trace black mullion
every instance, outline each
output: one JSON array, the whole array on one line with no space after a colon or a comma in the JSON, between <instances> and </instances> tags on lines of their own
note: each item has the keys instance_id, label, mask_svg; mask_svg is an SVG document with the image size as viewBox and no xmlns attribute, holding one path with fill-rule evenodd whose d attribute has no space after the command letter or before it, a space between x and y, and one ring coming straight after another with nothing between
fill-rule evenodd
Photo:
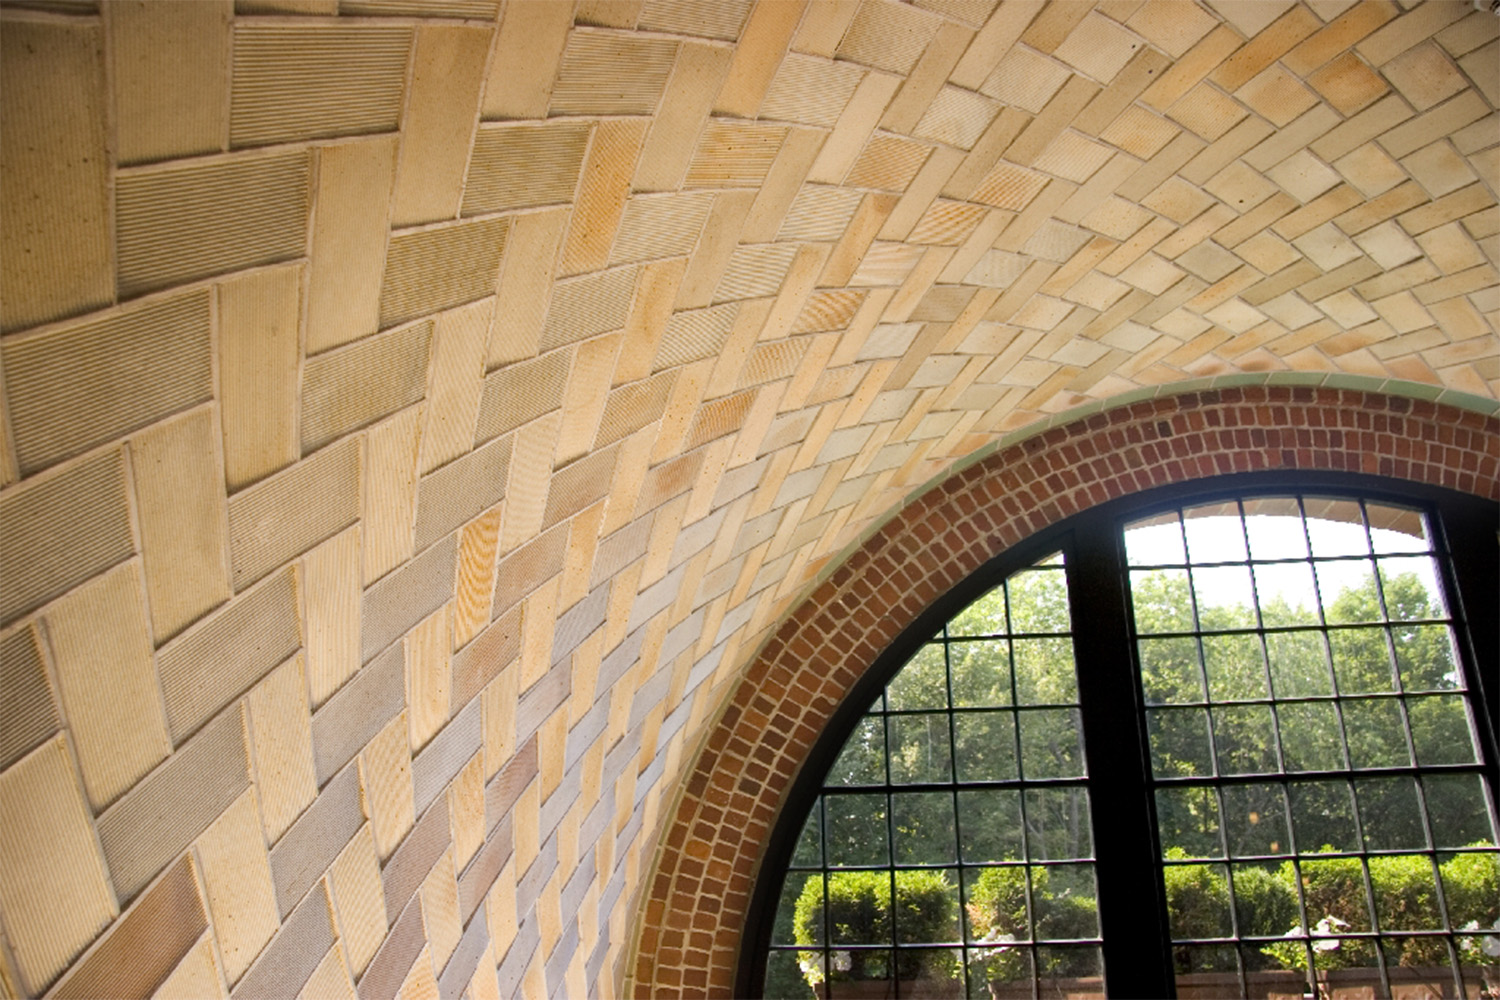
<instances>
[{"instance_id":1,"label":"black mullion","mask_svg":"<svg viewBox=\"0 0 1500 1000\"><path fill-rule=\"evenodd\" d=\"M1376 965L1381 984L1381 995L1390 996L1389 978L1384 957L1384 951L1380 944L1381 928L1372 877L1369 867L1368 843L1364 833L1363 814L1358 789L1355 783L1357 773L1348 780L1354 807L1352 812L1355 828L1355 834L1364 853L1360 854L1360 865L1366 892L1366 904L1376 951Z\"/></svg>"},{"instance_id":2,"label":"black mullion","mask_svg":"<svg viewBox=\"0 0 1500 1000\"><path fill-rule=\"evenodd\" d=\"M1012 739L1019 781L1018 798L1018 811L1020 819L1022 870L1025 887L1028 951L1031 957L1031 994L1034 1000L1039 999L1039 982L1035 958L1036 919L1032 896L1030 833L1025 796L1026 778L1020 734L1019 694L1016 679L1014 648L1015 629L1010 608L1009 577L1003 584L1003 605L1006 629L1006 652L1011 700L1009 710L1012 717Z\"/></svg>"}]
</instances>

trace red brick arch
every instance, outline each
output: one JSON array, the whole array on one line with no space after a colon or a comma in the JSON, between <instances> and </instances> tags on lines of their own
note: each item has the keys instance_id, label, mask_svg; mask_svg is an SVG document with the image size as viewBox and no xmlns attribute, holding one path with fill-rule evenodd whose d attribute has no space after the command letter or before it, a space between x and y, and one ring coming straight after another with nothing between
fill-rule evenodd
<instances>
[{"instance_id":1,"label":"red brick arch","mask_svg":"<svg viewBox=\"0 0 1500 1000\"><path fill-rule=\"evenodd\" d=\"M840 702L884 649L928 606L1002 550L1080 510L1145 489L1227 473L1269 470L1332 470L1375 474L1500 499L1500 419L1451 406L1363 391L1266 386L1185 393L1107 409L1007 447L943 481L897 513L791 613L752 661L720 718L712 724L665 829L655 870L648 879L630 990L641 996L730 996L742 931L765 844L796 774Z\"/></svg>"}]
</instances>

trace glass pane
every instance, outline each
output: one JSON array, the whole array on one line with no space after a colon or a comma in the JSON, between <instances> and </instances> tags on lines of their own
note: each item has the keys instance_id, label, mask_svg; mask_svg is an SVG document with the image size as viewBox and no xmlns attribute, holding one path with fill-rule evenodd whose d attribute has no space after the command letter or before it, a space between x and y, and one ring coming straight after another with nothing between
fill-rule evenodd
<instances>
[{"instance_id":1,"label":"glass pane","mask_svg":"<svg viewBox=\"0 0 1500 1000\"><path fill-rule=\"evenodd\" d=\"M1342 560L1319 563L1316 568L1317 582L1326 620L1330 624L1374 622L1383 620L1379 599L1376 591L1373 564L1367 560Z\"/></svg>"},{"instance_id":2,"label":"glass pane","mask_svg":"<svg viewBox=\"0 0 1500 1000\"><path fill-rule=\"evenodd\" d=\"M816 995L806 976L813 973L821 975L822 957L819 952L772 951L768 957L764 996L771 1000L812 1000ZM805 962L807 971L802 968Z\"/></svg>"},{"instance_id":3,"label":"glass pane","mask_svg":"<svg viewBox=\"0 0 1500 1000\"><path fill-rule=\"evenodd\" d=\"M1386 630L1382 628L1362 628L1331 631L1328 635L1339 691L1343 694L1377 693L1395 691L1395 673L1386 641Z\"/></svg>"},{"instance_id":4,"label":"glass pane","mask_svg":"<svg viewBox=\"0 0 1500 1000\"><path fill-rule=\"evenodd\" d=\"M955 827L952 795L948 792L929 792L925 793L894 793L891 798L892 821L895 840L895 859L898 864L952 864L956 859Z\"/></svg>"},{"instance_id":5,"label":"glass pane","mask_svg":"<svg viewBox=\"0 0 1500 1000\"><path fill-rule=\"evenodd\" d=\"M1007 630L1003 586L997 586L964 609L947 624L948 636L980 636L1005 634Z\"/></svg>"},{"instance_id":6,"label":"glass pane","mask_svg":"<svg viewBox=\"0 0 1500 1000\"><path fill-rule=\"evenodd\" d=\"M1365 555L1370 551L1358 502L1353 501L1306 498L1304 504L1307 517L1306 523L1313 554L1319 556Z\"/></svg>"},{"instance_id":7,"label":"glass pane","mask_svg":"<svg viewBox=\"0 0 1500 1000\"><path fill-rule=\"evenodd\" d=\"M1379 698L1344 702L1342 706L1351 764L1354 768L1372 768L1396 766L1409 766L1411 762L1406 740L1405 729L1398 702L1396 698Z\"/></svg>"},{"instance_id":8,"label":"glass pane","mask_svg":"<svg viewBox=\"0 0 1500 1000\"><path fill-rule=\"evenodd\" d=\"M1373 856L1368 863L1375 896L1377 915L1382 930L1442 930L1443 925L1437 899L1437 877L1431 858L1425 855Z\"/></svg>"},{"instance_id":9,"label":"glass pane","mask_svg":"<svg viewBox=\"0 0 1500 1000\"><path fill-rule=\"evenodd\" d=\"M1355 787L1366 848L1370 850L1390 850L1419 849L1426 846L1426 836L1413 779L1406 777L1358 780Z\"/></svg>"},{"instance_id":10,"label":"glass pane","mask_svg":"<svg viewBox=\"0 0 1500 1000\"><path fill-rule=\"evenodd\" d=\"M1192 570L1192 578L1200 625L1203 630L1218 630L1252 627L1256 625L1254 596L1250 569L1245 566L1225 566Z\"/></svg>"},{"instance_id":11,"label":"glass pane","mask_svg":"<svg viewBox=\"0 0 1500 1000\"><path fill-rule=\"evenodd\" d=\"M788 880L788 890L795 881L798 890L793 900L794 922L794 942L803 945L820 945L825 943L827 932L824 889L829 876L814 874Z\"/></svg>"},{"instance_id":12,"label":"glass pane","mask_svg":"<svg viewBox=\"0 0 1500 1000\"><path fill-rule=\"evenodd\" d=\"M828 862L830 866L857 866L889 863L888 831L886 797L882 794L872 795L830 795L825 797Z\"/></svg>"},{"instance_id":13,"label":"glass pane","mask_svg":"<svg viewBox=\"0 0 1500 1000\"><path fill-rule=\"evenodd\" d=\"M944 649L942 643L930 643L923 646L892 679L886 690L887 708L892 711L946 708L948 703Z\"/></svg>"},{"instance_id":14,"label":"glass pane","mask_svg":"<svg viewBox=\"0 0 1500 1000\"><path fill-rule=\"evenodd\" d=\"M1166 788L1157 790L1156 797L1159 830L1164 856L1178 858L1223 857L1223 848L1220 838L1220 814L1217 796L1212 788Z\"/></svg>"},{"instance_id":15,"label":"glass pane","mask_svg":"<svg viewBox=\"0 0 1500 1000\"><path fill-rule=\"evenodd\" d=\"M1012 704L1012 697L1008 643L1003 640L951 642L948 649L952 678L953 700L955 707L992 707Z\"/></svg>"},{"instance_id":16,"label":"glass pane","mask_svg":"<svg viewBox=\"0 0 1500 1000\"><path fill-rule=\"evenodd\" d=\"M1500 856L1495 853L1463 853L1454 855L1441 862L1439 868L1450 924L1454 929L1483 930L1498 929L1495 924L1500 917Z\"/></svg>"},{"instance_id":17,"label":"glass pane","mask_svg":"<svg viewBox=\"0 0 1500 1000\"><path fill-rule=\"evenodd\" d=\"M1085 774L1081 743L1081 722L1078 709L1039 709L1016 712L1020 733L1023 776L1029 779L1078 777Z\"/></svg>"},{"instance_id":18,"label":"glass pane","mask_svg":"<svg viewBox=\"0 0 1500 1000\"><path fill-rule=\"evenodd\" d=\"M946 782L952 779L952 753L947 714L922 714L911 716L891 716L887 718L888 738L890 743L889 764L892 783Z\"/></svg>"},{"instance_id":19,"label":"glass pane","mask_svg":"<svg viewBox=\"0 0 1500 1000\"><path fill-rule=\"evenodd\" d=\"M1070 628L1070 616L1067 601L1066 579L1062 571L1048 570L1017 572L1007 580L1006 585L1009 595L1011 629L1017 633L1032 633L1067 632Z\"/></svg>"},{"instance_id":20,"label":"glass pane","mask_svg":"<svg viewBox=\"0 0 1500 1000\"><path fill-rule=\"evenodd\" d=\"M1219 864L1171 864L1163 868L1171 936L1174 940L1228 937L1232 933L1229 893L1227 879L1227 866Z\"/></svg>"},{"instance_id":21,"label":"glass pane","mask_svg":"<svg viewBox=\"0 0 1500 1000\"><path fill-rule=\"evenodd\" d=\"M1297 851L1306 853L1324 851L1350 851L1359 849L1353 802L1348 784L1342 781L1296 782L1289 789Z\"/></svg>"},{"instance_id":22,"label":"glass pane","mask_svg":"<svg viewBox=\"0 0 1500 1000\"><path fill-rule=\"evenodd\" d=\"M1017 699L1021 705L1049 704L1074 704L1078 699L1072 640L1065 638L1047 639L1018 639L1013 642L1014 665Z\"/></svg>"},{"instance_id":23,"label":"glass pane","mask_svg":"<svg viewBox=\"0 0 1500 1000\"><path fill-rule=\"evenodd\" d=\"M1323 701L1285 704L1277 708L1286 770L1290 772L1305 771L1338 770L1345 766L1343 753L1344 741L1337 712L1332 702Z\"/></svg>"},{"instance_id":24,"label":"glass pane","mask_svg":"<svg viewBox=\"0 0 1500 1000\"><path fill-rule=\"evenodd\" d=\"M1418 766L1476 763L1478 759L1466 704L1462 696L1453 695L1447 696L1437 695L1407 699L1406 704Z\"/></svg>"},{"instance_id":25,"label":"glass pane","mask_svg":"<svg viewBox=\"0 0 1500 1000\"><path fill-rule=\"evenodd\" d=\"M1037 940L1078 940L1098 937L1097 890L1092 865L1060 865L1032 867L1032 900Z\"/></svg>"},{"instance_id":26,"label":"glass pane","mask_svg":"<svg viewBox=\"0 0 1500 1000\"><path fill-rule=\"evenodd\" d=\"M1430 540L1423 513L1409 508L1378 504L1368 504L1367 510L1376 552L1407 552L1426 551L1430 549Z\"/></svg>"},{"instance_id":27,"label":"glass pane","mask_svg":"<svg viewBox=\"0 0 1500 1000\"><path fill-rule=\"evenodd\" d=\"M1394 621L1409 621L1446 617L1442 594L1438 585L1435 561L1430 557L1381 558L1377 563L1388 617Z\"/></svg>"},{"instance_id":28,"label":"glass pane","mask_svg":"<svg viewBox=\"0 0 1500 1000\"><path fill-rule=\"evenodd\" d=\"M893 963L891 952L886 948L835 948L829 952L830 976L821 993L823 997L854 1000L869 996L872 983L884 983L879 987L882 995L893 995L891 983Z\"/></svg>"},{"instance_id":29,"label":"glass pane","mask_svg":"<svg viewBox=\"0 0 1500 1000\"><path fill-rule=\"evenodd\" d=\"M1289 861L1278 864L1240 864L1231 866L1235 917L1239 936L1281 937L1289 932L1302 933L1302 927L1293 871Z\"/></svg>"},{"instance_id":30,"label":"glass pane","mask_svg":"<svg viewBox=\"0 0 1500 1000\"><path fill-rule=\"evenodd\" d=\"M1500 843L1488 811L1483 781L1477 774L1460 775L1431 775L1423 777L1422 783L1435 846L1439 848L1454 848L1482 843L1493 844Z\"/></svg>"},{"instance_id":31,"label":"glass pane","mask_svg":"<svg viewBox=\"0 0 1500 1000\"><path fill-rule=\"evenodd\" d=\"M1154 775L1158 777L1178 777L1208 775L1213 773L1208 731L1208 716L1204 709L1147 710L1148 737L1151 749Z\"/></svg>"},{"instance_id":32,"label":"glass pane","mask_svg":"<svg viewBox=\"0 0 1500 1000\"><path fill-rule=\"evenodd\" d=\"M1183 511L1184 527L1190 559L1195 564L1238 561L1247 559L1244 535L1236 503L1225 503L1190 508Z\"/></svg>"},{"instance_id":33,"label":"glass pane","mask_svg":"<svg viewBox=\"0 0 1500 1000\"><path fill-rule=\"evenodd\" d=\"M1133 565L1185 565L1185 550L1180 525L1175 511L1159 515L1131 522L1125 529L1125 540L1128 564Z\"/></svg>"},{"instance_id":34,"label":"glass pane","mask_svg":"<svg viewBox=\"0 0 1500 1000\"><path fill-rule=\"evenodd\" d=\"M885 782L885 736L884 721L879 717L861 719L847 741L825 780L825 785L838 786L880 784Z\"/></svg>"},{"instance_id":35,"label":"glass pane","mask_svg":"<svg viewBox=\"0 0 1500 1000\"><path fill-rule=\"evenodd\" d=\"M806 890L810 900L808 906L817 905L811 901L820 895L822 876L816 874L792 873L787 876L779 901L772 934L772 941L776 944L809 944L821 941L822 927L809 927L809 937L804 941L795 936L794 920L798 902ZM806 889L810 883L812 888Z\"/></svg>"},{"instance_id":36,"label":"glass pane","mask_svg":"<svg viewBox=\"0 0 1500 1000\"><path fill-rule=\"evenodd\" d=\"M1142 685L1147 704L1165 704L1202 701L1205 697L1198 658L1198 641L1191 637L1139 640Z\"/></svg>"},{"instance_id":37,"label":"glass pane","mask_svg":"<svg viewBox=\"0 0 1500 1000\"><path fill-rule=\"evenodd\" d=\"M1332 685L1327 652L1323 635L1315 630L1267 634L1266 640L1271 669L1272 689L1276 698L1312 697L1332 694Z\"/></svg>"},{"instance_id":38,"label":"glass pane","mask_svg":"<svg viewBox=\"0 0 1500 1000\"><path fill-rule=\"evenodd\" d=\"M1087 791L1081 785L1057 788L1029 789L1025 792L1025 815L1029 856L1034 860L1057 860L1084 859L1093 857Z\"/></svg>"},{"instance_id":39,"label":"glass pane","mask_svg":"<svg viewBox=\"0 0 1500 1000\"><path fill-rule=\"evenodd\" d=\"M1165 570L1131 571L1132 602L1136 632L1143 634L1193 631L1194 625L1187 570Z\"/></svg>"},{"instance_id":40,"label":"glass pane","mask_svg":"<svg viewBox=\"0 0 1500 1000\"><path fill-rule=\"evenodd\" d=\"M957 943L959 939L959 911L958 880L956 871L928 870L895 871L896 894L895 931L897 944Z\"/></svg>"},{"instance_id":41,"label":"glass pane","mask_svg":"<svg viewBox=\"0 0 1500 1000\"><path fill-rule=\"evenodd\" d=\"M1204 636L1202 642L1210 696L1215 701L1230 701L1268 698L1264 651L1261 636L1253 634L1231 635Z\"/></svg>"},{"instance_id":42,"label":"glass pane","mask_svg":"<svg viewBox=\"0 0 1500 1000\"><path fill-rule=\"evenodd\" d=\"M1277 771L1276 734L1270 707L1266 705L1246 705L1215 708L1213 712L1214 734L1220 774L1270 773Z\"/></svg>"},{"instance_id":43,"label":"glass pane","mask_svg":"<svg viewBox=\"0 0 1500 1000\"><path fill-rule=\"evenodd\" d=\"M955 726L958 781L1004 780L1017 778L1017 770L1014 720L1011 712L974 712L954 715Z\"/></svg>"},{"instance_id":44,"label":"glass pane","mask_svg":"<svg viewBox=\"0 0 1500 1000\"><path fill-rule=\"evenodd\" d=\"M900 997L944 998L963 998L965 994L961 963L961 952L956 949L903 948L897 950L897 963Z\"/></svg>"},{"instance_id":45,"label":"glass pane","mask_svg":"<svg viewBox=\"0 0 1500 1000\"><path fill-rule=\"evenodd\" d=\"M970 975L988 984L988 990L980 995L998 1000L1029 998L1033 996L1033 957L1031 949L1023 945L1009 944L1002 935L994 942L970 951Z\"/></svg>"},{"instance_id":46,"label":"glass pane","mask_svg":"<svg viewBox=\"0 0 1500 1000\"><path fill-rule=\"evenodd\" d=\"M1249 537L1251 557L1258 560L1271 560L1305 558L1308 553L1298 502L1295 498L1266 498L1246 501L1244 505L1246 531Z\"/></svg>"},{"instance_id":47,"label":"glass pane","mask_svg":"<svg viewBox=\"0 0 1500 1000\"><path fill-rule=\"evenodd\" d=\"M1382 936L1380 943L1385 959L1392 997L1441 997L1453 995L1454 981L1448 944L1444 938L1409 936Z\"/></svg>"},{"instance_id":48,"label":"glass pane","mask_svg":"<svg viewBox=\"0 0 1500 1000\"><path fill-rule=\"evenodd\" d=\"M1276 564L1254 566L1254 577L1263 623L1267 627L1306 624L1320 624L1312 570L1307 564Z\"/></svg>"},{"instance_id":49,"label":"glass pane","mask_svg":"<svg viewBox=\"0 0 1500 1000\"><path fill-rule=\"evenodd\" d=\"M1350 931L1365 931L1370 929L1370 906L1363 863L1356 857L1320 859L1315 857L1302 859L1299 865L1308 921L1313 925L1310 930L1315 938ZM1314 941L1314 950L1320 950Z\"/></svg>"},{"instance_id":50,"label":"glass pane","mask_svg":"<svg viewBox=\"0 0 1500 1000\"><path fill-rule=\"evenodd\" d=\"M1039 974L1038 988L1040 997L1064 999L1103 996L1102 963L1099 949L1095 946L1067 946L1049 945L1036 948L1036 961Z\"/></svg>"},{"instance_id":51,"label":"glass pane","mask_svg":"<svg viewBox=\"0 0 1500 1000\"><path fill-rule=\"evenodd\" d=\"M1225 828L1231 856L1271 855L1286 852L1290 849L1286 820L1286 808L1281 786L1269 784L1230 785L1222 789Z\"/></svg>"},{"instance_id":52,"label":"glass pane","mask_svg":"<svg viewBox=\"0 0 1500 1000\"><path fill-rule=\"evenodd\" d=\"M1462 673L1453 652L1451 629L1445 625L1410 625L1393 627L1392 637L1402 684L1406 691L1455 690L1463 688Z\"/></svg>"},{"instance_id":53,"label":"glass pane","mask_svg":"<svg viewBox=\"0 0 1500 1000\"><path fill-rule=\"evenodd\" d=\"M890 886L892 873L888 871L834 872L827 879L827 910L828 932L832 944L886 944L891 941Z\"/></svg>"},{"instance_id":54,"label":"glass pane","mask_svg":"<svg viewBox=\"0 0 1500 1000\"><path fill-rule=\"evenodd\" d=\"M996 946L999 951L1005 951L1004 946L1019 941L1029 940L1031 932L1027 870L1024 865L986 868L967 876L967 900L965 907L967 930L970 941ZM998 953L991 958L1002 957Z\"/></svg>"},{"instance_id":55,"label":"glass pane","mask_svg":"<svg viewBox=\"0 0 1500 1000\"><path fill-rule=\"evenodd\" d=\"M959 825L962 860L969 863L1017 860L1024 856L1021 830L1020 791L984 789L980 790L959 790L958 795Z\"/></svg>"},{"instance_id":56,"label":"glass pane","mask_svg":"<svg viewBox=\"0 0 1500 1000\"><path fill-rule=\"evenodd\" d=\"M796 844L791 864L795 866L820 866L822 857L821 810L821 798L815 802Z\"/></svg>"}]
</instances>

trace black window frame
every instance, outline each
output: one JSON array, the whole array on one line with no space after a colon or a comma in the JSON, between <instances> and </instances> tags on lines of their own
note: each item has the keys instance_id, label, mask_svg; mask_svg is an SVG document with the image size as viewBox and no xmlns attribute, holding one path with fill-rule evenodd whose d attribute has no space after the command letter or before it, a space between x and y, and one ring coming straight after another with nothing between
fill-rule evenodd
<instances>
[{"instance_id":1,"label":"black window frame","mask_svg":"<svg viewBox=\"0 0 1500 1000\"><path fill-rule=\"evenodd\" d=\"M1145 715L1131 620L1123 530L1125 523L1178 507L1295 494L1350 498L1422 509L1428 517L1439 562L1459 659L1472 704L1482 770L1493 796L1499 794L1500 668L1500 504L1450 489L1355 473L1325 472L1265 472L1228 475L1150 489L1100 504L1042 530L991 559L922 612L872 664L832 716L791 787L769 839L750 901L735 977L737 996L762 996L773 924L786 874L803 823L845 741L890 680L946 622L1013 573L1057 551L1063 551L1074 624L1073 636L1088 786L1095 823L1108 816L1108 835L1093 837L1105 982L1108 995L1119 997L1172 997L1176 995Z\"/></svg>"}]
</instances>

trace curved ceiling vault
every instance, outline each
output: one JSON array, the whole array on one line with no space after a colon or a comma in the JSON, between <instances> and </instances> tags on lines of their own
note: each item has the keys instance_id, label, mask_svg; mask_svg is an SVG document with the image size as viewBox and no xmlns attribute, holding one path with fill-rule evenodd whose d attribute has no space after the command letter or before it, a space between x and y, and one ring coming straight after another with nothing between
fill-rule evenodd
<instances>
[{"instance_id":1,"label":"curved ceiling vault","mask_svg":"<svg viewBox=\"0 0 1500 1000\"><path fill-rule=\"evenodd\" d=\"M3 994L472 996L612 995L623 985L662 831L705 734L760 644L842 552L955 462L1085 405L1187 387L1267 381L1381 390L1494 414L1499 377L1500 19L1460 0L1106 0L1097 4L978 0L579 0L202 0L194 4L36 0L0 10L0 927Z\"/></svg>"}]
</instances>

